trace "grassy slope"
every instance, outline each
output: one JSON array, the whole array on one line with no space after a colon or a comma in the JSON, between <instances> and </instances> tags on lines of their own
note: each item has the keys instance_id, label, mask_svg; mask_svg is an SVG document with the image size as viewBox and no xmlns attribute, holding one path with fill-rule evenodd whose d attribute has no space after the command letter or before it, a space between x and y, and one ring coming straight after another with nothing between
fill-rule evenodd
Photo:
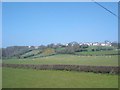
<instances>
[{"instance_id":1,"label":"grassy slope","mask_svg":"<svg viewBox=\"0 0 120 90\"><path fill-rule=\"evenodd\" d=\"M25 58L23 57L28 58L35 58L33 57L38 58L44 56L48 56L54 54L56 54L55 50L51 48L48 48L44 50L43 51L38 49L33 50L29 52L25 53L22 55L21 54L21 58ZM86 49L89 51L81 52L77 52L74 54L81 55L104 55L108 54L106 55L114 54L118 54L118 50L117 52L116 48L112 47L107 47L109 46L105 47L101 47L104 48L113 48L113 50L99 51L91 51L92 48L96 49L99 47L97 46L90 46L90 47ZM57 52L58 51L66 48L60 47L62 48L57 48Z\"/></svg>"},{"instance_id":2,"label":"grassy slope","mask_svg":"<svg viewBox=\"0 0 120 90\"><path fill-rule=\"evenodd\" d=\"M51 71L45 70L47 71L41 70L43 71L39 70L37 71L38 70L24 69L17 69L7 68L3 68L3 88L63 88L61 87L66 88L117 88L118 86L118 76L116 75L101 74L89 73L77 72L61 71Z\"/></svg>"},{"instance_id":3,"label":"grassy slope","mask_svg":"<svg viewBox=\"0 0 120 90\"><path fill-rule=\"evenodd\" d=\"M95 51L83 52L77 52L74 54L81 55L105 55L118 54L118 51L114 50L109 50L111 51Z\"/></svg>"},{"instance_id":4,"label":"grassy slope","mask_svg":"<svg viewBox=\"0 0 120 90\"><path fill-rule=\"evenodd\" d=\"M0 66L0 89L2 90L2 68Z\"/></svg>"},{"instance_id":5,"label":"grassy slope","mask_svg":"<svg viewBox=\"0 0 120 90\"><path fill-rule=\"evenodd\" d=\"M48 48L44 50L42 50L44 51L40 50L35 49L37 50L33 50L22 55L21 54L21 58L27 57L28 58L38 58L44 56L48 56L54 54L55 54L55 53L54 49Z\"/></svg>"},{"instance_id":6,"label":"grassy slope","mask_svg":"<svg viewBox=\"0 0 120 90\"><path fill-rule=\"evenodd\" d=\"M117 66L118 64L118 56L83 56L67 55L53 55L55 56L50 56L41 58L29 59L15 59L3 60L4 63L12 63L17 64L15 63L20 64L71 64L86 65L95 65L99 66L101 65L105 66L103 65L108 66Z\"/></svg>"},{"instance_id":7,"label":"grassy slope","mask_svg":"<svg viewBox=\"0 0 120 90\"><path fill-rule=\"evenodd\" d=\"M26 53L21 56L25 56L33 54L38 54L39 52L39 50L33 50L31 51Z\"/></svg>"}]
</instances>

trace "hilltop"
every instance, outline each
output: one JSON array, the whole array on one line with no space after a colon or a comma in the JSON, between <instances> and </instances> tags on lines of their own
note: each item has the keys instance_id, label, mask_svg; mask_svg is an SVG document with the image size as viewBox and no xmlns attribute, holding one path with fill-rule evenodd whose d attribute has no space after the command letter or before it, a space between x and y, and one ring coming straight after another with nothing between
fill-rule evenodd
<instances>
[{"instance_id":1,"label":"hilltop","mask_svg":"<svg viewBox=\"0 0 120 90\"><path fill-rule=\"evenodd\" d=\"M53 44L48 44L47 46L43 45L37 46L11 46L6 48L2 48L2 55L3 59L6 58L35 58L49 56L59 54L66 54L81 55L118 55L118 44L114 42L110 42L98 43L99 42L93 43L83 43L71 42L67 44L59 44L61 43L56 44L52 43Z\"/></svg>"}]
</instances>

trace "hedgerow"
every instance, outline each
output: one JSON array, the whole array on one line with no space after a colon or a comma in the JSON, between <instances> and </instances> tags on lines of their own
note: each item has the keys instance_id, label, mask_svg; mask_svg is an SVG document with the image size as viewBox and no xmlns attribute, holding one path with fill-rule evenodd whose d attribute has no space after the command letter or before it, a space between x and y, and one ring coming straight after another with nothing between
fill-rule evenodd
<instances>
[{"instance_id":1,"label":"hedgerow","mask_svg":"<svg viewBox=\"0 0 120 90\"><path fill-rule=\"evenodd\" d=\"M59 65L61 64L55 65L40 65L26 64L4 64L3 62L2 67L20 68L30 69L43 70L60 70L73 71L77 71L82 72L80 71L87 72L102 73L117 74L119 74L120 70L120 67L116 66L92 66L78 65Z\"/></svg>"}]
</instances>

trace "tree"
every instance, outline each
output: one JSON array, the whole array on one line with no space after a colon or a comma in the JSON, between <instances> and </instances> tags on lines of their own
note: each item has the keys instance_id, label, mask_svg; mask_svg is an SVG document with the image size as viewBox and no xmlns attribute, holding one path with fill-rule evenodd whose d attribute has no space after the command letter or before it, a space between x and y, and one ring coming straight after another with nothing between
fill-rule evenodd
<instances>
[{"instance_id":1,"label":"tree","mask_svg":"<svg viewBox=\"0 0 120 90\"><path fill-rule=\"evenodd\" d=\"M84 44L80 46L80 51L88 51L87 48L90 47L86 44Z\"/></svg>"},{"instance_id":2,"label":"tree","mask_svg":"<svg viewBox=\"0 0 120 90\"><path fill-rule=\"evenodd\" d=\"M118 48L118 44L119 43L115 42L110 43L113 44L111 45Z\"/></svg>"},{"instance_id":3,"label":"tree","mask_svg":"<svg viewBox=\"0 0 120 90\"><path fill-rule=\"evenodd\" d=\"M42 45L38 47L38 49L43 50L47 48L46 46Z\"/></svg>"},{"instance_id":4,"label":"tree","mask_svg":"<svg viewBox=\"0 0 120 90\"><path fill-rule=\"evenodd\" d=\"M5 57L9 58L12 57L17 57L17 56L25 53L29 51L30 49L26 46L10 46L12 47L3 48L2 51L2 56Z\"/></svg>"}]
</instances>

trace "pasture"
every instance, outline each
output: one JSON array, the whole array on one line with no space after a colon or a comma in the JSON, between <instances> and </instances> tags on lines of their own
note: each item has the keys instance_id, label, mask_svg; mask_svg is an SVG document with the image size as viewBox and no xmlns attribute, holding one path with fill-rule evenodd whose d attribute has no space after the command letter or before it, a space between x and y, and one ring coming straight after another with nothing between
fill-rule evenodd
<instances>
[{"instance_id":1,"label":"pasture","mask_svg":"<svg viewBox=\"0 0 120 90\"><path fill-rule=\"evenodd\" d=\"M97 55L117 55L118 53L118 51L116 50L111 50L109 51L94 51L82 52L77 52L74 54L79 55L94 55L92 56Z\"/></svg>"},{"instance_id":2,"label":"pasture","mask_svg":"<svg viewBox=\"0 0 120 90\"><path fill-rule=\"evenodd\" d=\"M40 70L24 69L19 69L7 68L3 68L3 78L2 82L3 88L117 88L118 86L118 77L117 75L103 74L87 73L83 72L63 71L45 70Z\"/></svg>"},{"instance_id":3,"label":"pasture","mask_svg":"<svg viewBox=\"0 0 120 90\"><path fill-rule=\"evenodd\" d=\"M0 90L2 87L2 68L0 66Z\"/></svg>"},{"instance_id":4,"label":"pasture","mask_svg":"<svg viewBox=\"0 0 120 90\"><path fill-rule=\"evenodd\" d=\"M2 79L3 77L2 84L3 88L117 88L118 86L118 75L105 74L86 72L79 72L71 71L47 70L43 70L25 69L21 69L7 68L3 67ZM55 64L63 64L76 65L103 66L118 66L118 57L117 55L107 56L82 56L66 54L61 54L57 55L50 56L35 58L17 59L6 59L2 61L3 63L14 64L41 64L39 65L48 64L50 65Z\"/></svg>"},{"instance_id":5,"label":"pasture","mask_svg":"<svg viewBox=\"0 0 120 90\"><path fill-rule=\"evenodd\" d=\"M107 56L84 56L70 55L60 54L58 55L48 56L39 58L35 58L19 59L9 59L3 60L3 63L16 64L62 64L77 65L90 65L94 66L92 65L97 66L118 66L118 57L117 55Z\"/></svg>"}]
</instances>

